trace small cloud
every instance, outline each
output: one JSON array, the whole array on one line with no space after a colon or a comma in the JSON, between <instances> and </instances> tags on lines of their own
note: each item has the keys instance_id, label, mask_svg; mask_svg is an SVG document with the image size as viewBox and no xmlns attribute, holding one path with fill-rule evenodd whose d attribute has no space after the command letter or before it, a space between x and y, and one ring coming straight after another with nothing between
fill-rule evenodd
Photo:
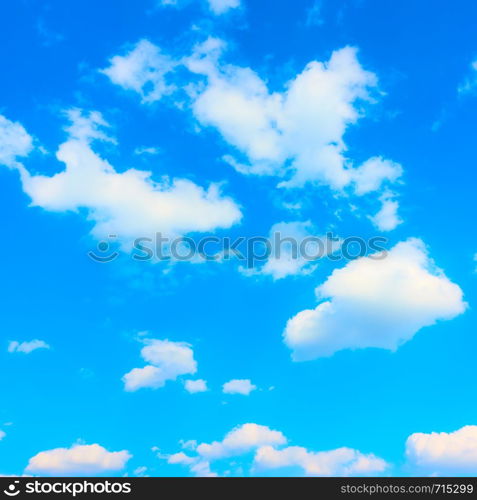
<instances>
[{"instance_id":1,"label":"small cloud","mask_svg":"<svg viewBox=\"0 0 477 500\"><path fill-rule=\"evenodd\" d=\"M160 153L160 148L154 147L147 147L141 146L143 147L138 147L134 150L134 154L137 155L146 155L144 154L152 155L156 155Z\"/></svg>"},{"instance_id":2,"label":"small cloud","mask_svg":"<svg viewBox=\"0 0 477 500\"><path fill-rule=\"evenodd\" d=\"M223 392L226 394L237 394L244 395L248 396L251 392L258 388L252 384L251 380L247 379L235 379L228 382L223 385Z\"/></svg>"},{"instance_id":3,"label":"small cloud","mask_svg":"<svg viewBox=\"0 0 477 500\"><path fill-rule=\"evenodd\" d=\"M381 231L386 232L393 230L404 221L398 216L399 202L393 198L392 193L385 193L380 197L381 207L379 211L373 216L369 217L375 227Z\"/></svg>"},{"instance_id":4,"label":"small cloud","mask_svg":"<svg viewBox=\"0 0 477 500\"><path fill-rule=\"evenodd\" d=\"M155 389L163 387L167 381L175 381L180 375L194 375L197 371L197 363L194 358L194 354L190 345L183 342L173 342L168 340L148 339L142 340L145 345L141 351L142 358L149 364L142 368L135 368L123 376L126 391L135 391L142 388L151 388Z\"/></svg>"},{"instance_id":5,"label":"small cloud","mask_svg":"<svg viewBox=\"0 0 477 500\"><path fill-rule=\"evenodd\" d=\"M205 380L199 379L197 380L186 380L184 384L185 388L189 393L193 394L198 393L205 392L208 390L207 383Z\"/></svg>"},{"instance_id":6,"label":"small cloud","mask_svg":"<svg viewBox=\"0 0 477 500\"><path fill-rule=\"evenodd\" d=\"M23 342L13 341L10 342L8 348L8 352L12 353L17 352L28 354L38 349L50 349L50 346L45 342L41 340L35 339L35 340Z\"/></svg>"}]
</instances>

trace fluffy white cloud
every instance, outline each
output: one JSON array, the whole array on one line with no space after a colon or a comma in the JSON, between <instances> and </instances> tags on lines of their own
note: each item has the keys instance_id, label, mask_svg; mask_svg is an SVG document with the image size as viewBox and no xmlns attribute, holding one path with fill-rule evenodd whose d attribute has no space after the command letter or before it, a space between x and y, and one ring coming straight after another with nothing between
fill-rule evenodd
<instances>
[{"instance_id":1,"label":"fluffy white cloud","mask_svg":"<svg viewBox=\"0 0 477 500\"><path fill-rule=\"evenodd\" d=\"M384 181L395 182L401 177L403 170L401 165L392 161L378 157L373 157L364 162L360 167L353 172L353 178L355 185L355 190L356 194L361 195L367 194L371 192L378 191Z\"/></svg>"},{"instance_id":2,"label":"fluffy white cloud","mask_svg":"<svg viewBox=\"0 0 477 500\"><path fill-rule=\"evenodd\" d=\"M205 189L188 180L162 178L161 182L153 181L151 172L129 169L120 173L109 163L93 151L90 143L94 140L113 141L102 130L107 124L99 113L84 115L78 110L70 110L68 114L72 124L67 129L70 138L59 147L57 159L66 165L65 170L51 176L30 174L23 166L18 166L21 175L24 191L31 197L32 204L54 212L87 210L87 218L95 223L91 233L98 239L104 239L116 234L126 250L136 237L153 237L158 231L171 237L191 232L205 232L220 228L227 228L241 220L241 211L232 199L221 196L218 185L214 184Z\"/></svg>"},{"instance_id":3,"label":"fluffy white cloud","mask_svg":"<svg viewBox=\"0 0 477 500\"><path fill-rule=\"evenodd\" d=\"M223 386L223 392L227 394L233 394L248 395L257 388L249 379L236 379L226 382Z\"/></svg>"},{"instance_id":4,"label":"fluffy white cloud","mask_svg":"<svg viewBox=\"0 0 477 500\"><path fill-rule=\"evenodd\" d=\"M185 388L189 393L193 394L198 393L205 392L208 390L207 383L205 380L199 379L197 380L186 380L184 384Z\"/></svg>"},{"instance_id":5,"label":"fluffy white cloud","mask_svg":"<svg viewBox=\"0 0 477 500\"><path fill-rule=\"evenodd\" d=\"M175 381L180 375L193 374L197 373L197 364L194 358L194 354L190 345L182 342L172 342L168 340L147 339L143 340L146 345L142 348L141 353L142 358L150 364L142 368L136 368L124 375L123 380L126 391L135 391L142 388L151 388L156 389L164 386L167 381Z\"/></svg>"},{"instance_id":6,"label":"fluffy white cloud","mask_svg":"<svg viewBox=\"0 0 477 500\"><path fill-rule=\"evenodd\" d=\"M385 471L388 465L384 460L372 454L364 454L356 449L344 448L322 452L313 452L301 447L284 447L287 443L287 439L281 432L253 423L250 423L237 427L227 434L222 441L216 441L209 444L203 443L193 447L194 455L181 452L166 457L170 464L180 464L188 467L194 475L216 475L210 468L210 464L216 461L239 457L255 451L252 472L268 469L301 468L304 475L335 476L361 476L375 474Z\"/></svg>"},{"instance_id":7,"label":"fluffy white cloud","mask_svg":"<svg viewBox=\"0 0 477 500\"><path fill-rule=\"evenodd\" d=\"M399 202L393 199L391 193L385 193L380 199L382 204L380 210L375 215L370 218L376 228L382 231L391 231L404 221L398 216Z\"/></svg>"},{"instance_id":8,"label":"fluffy white cloud","mask_svg":"<svg viewBox=\"0 0 477 500\"><path fill-rule=\"evenodd\" d=\"M266 426L259 425L254 423L248 423L235 428L226 435L222 441L215 441L211 443L202 443L197 446L196 451L202 457L210 461L244 454L263 446L270 445L284 445L287 441L285 437L280 431L273 430Z\"/></svg>"},{"instance_id":9,"label":"fluffy white cloud","mask_svg":"<svg viewBox=\"0 0 477 500\"><path fill-rule=\"evenodd\" d=\"M134 154L139 155L156 155L160 153L160 149L155 147L139 147L134 149Z\"/></svg>"},{"instance_id":10,"label":"fluffy white cloud","mask_svg":"<svg viewBox=\"0 0 477 500\"><path fill-rule=\"evenodd\" d=\"M377 76L363 69L358 60L356 49L348 47L335 51L328 62L313 61L293 80L289 82L285 91L281 93L271 93L259 75L249 68L223 64L219 60L226 45L220 40L211 38L204 43L196 47L193 55L185 60L189 70L208 78L206 87L197 86L193 95L193 111L200 124L217 128L226 141L239 150L248 159L245 163L229 155L225 158L238 170L244 173L283 176L287 178L280 185L284 187L299 187L308 182L328 185L336 191L352 185L357 195L379 190L385 182L395 182L403 172L401 166L388 160L375 157L354 168L350 159L346 157L346 147L344 135L348 127L356 123L363 114L360 103L371 100L370 91L377 86Z\"/></svg>"},{"instance_id":11,"label":"fluffy white cloud","mask_svg":"<svg viewBox=\"0 0 477 500\"><path fill-rule=\"evenodd\" d=\"M361 195L380 190L385 184L397 182L403 171L400 165L384 158L373 157L358 166L346 155L347 147L344 138L346 131L364 115L363 103L372 101L372 93L377 87L377 76L364 69L357 58L357 49L349 47L334 51L327 62L311 61L302 72L289 82L283 92L271 92L262 78L250 68L226 64L221 60L226 44L218 38L210 38L195 47L191 55L175 60L177 64L202 78L198 83L193 79L184 87L189 94L192 111L200 124L216 128L224 139L239 152L238 158L229 154L223 158L241 173L283 177L281 187L301 187L309 182L326 185L337 191L347 189ZM128 86L144 97L141 85L151 81L150 73L163 75L174 64L151 61L148 73L140 66L126 65L133 75L127 78L141 83ZM125 56L115 56L112 61L128 61L136 51L141 53L145 43L149 51L160 53L150 42L142 40L133 51ZM149 95L148 103L160 99L163 93ZM225 0L217 1L217 7L225 5Z\"/></svg>"},{"instance_id":12,"label":"fluffy white cloud","mask_svg":"<svg viewBox=\"0 0 477 500\"><path fill-rule=\"evenodd\" d=\"M173 60L166 55L162 54L159 48L147 40L140 40L133 49L123 56L117 55L111 58L109 67L100 71L109 77L112 82L127 90L132 90L140 94L143 103L150 103L158 100L174 91L175 87L167 83L167 75L174 70L175 64Z\"/></svg>"},{"instance_id":13,"label":"fluffy white cloud","mask_svg":"<svg viewBox=\"0 0 477 500\"><path fill-rule=\"evenodd\" d=\"M131 456L128 451L110 452L98 444L86 445L76 444L69 448L58 448L41 452L30 459L26 471L34 474L51 475L65 475L74 474L81 475L103 473L101 472L117 471L123 469Z\"/></svg>"},{"instance_id":14,"label":"fluffy white cloud","mask_svg":"<svg viewBox=\"0 0 477 500\"><path fill-rule=\"evenodd\" d=\"M467 306L463 299L463 293L459 286L451 282L430 258L423 242L417 239L410 239L398 244L385 255L365 257L350 262L343 268L335 270L325 282L317 288L317 295L324 300L314 309L302 311L288 321L283 339L293 351L293 359L300 361L329 356L342 349L355 349L371 347L395 350L410 339L422 328L433 324L439 320L448 320L464 312Z\"/></svg>"},{"instance_id":15,"label":"fluffy white cloud","mask_svg":"<svg viewBox=\"0 0 477 500\"><path fill-rule=\"evenodd\" d=\"M438 475L451 474L477 473L477 426L473 425L467 425L456 431L448 433L444 432L439 433L433 432L428 434L424 433L415 433L408 437L406 444L406 452L407 458L410 464L419 471Z\"/></svg>"},{"instance_id":16,"label":"fluffy white cloud","mask_svg":"<svg viewBox=\"0 0 477 500\"><path fill-rule=\"evenodd\" d=\"M35 350L40 349L48 349L51 347L47 343L41 340L35 339L36 340L21 342L15 341L11 341L8 346L8 352L12 353L15 352L19 352L27 354Z\"/></svg>"},{"instance_id":17,"label":"fluffy white cloud","mask_svg":"<svg viewBox=\"0 0 477 500\"><path fill-rule=\"evenodd\" d=\"M6 433L2 430L0 430L0 440L2 440L6 435Z\"/></svg>"},{"instance_id":18,"label":"fluffy white cloud","mask_svg":"<svg viewBox=\"0 0 477 500\"><path fill-rule=\"evenodd\" d=\"M18 167L18 157L26 157L33 150L33 140L21 124L9 120L4 116L0 114L0 165L4 165L8 167Z\"/></svg>"},{"instance_id":19,"label":"fluffy white cloud","mask_svg":"<svg viewBox=\"0 0 477 500\"><path fill-rule=\"evenodd\" d=\"M192 457L188 455L183 452L178 453L174 454L167 457L167 463L175 465L181 465L189 467L192 474L197 477L216 477L219 475L216 473L211 471L210 466L210 462L201 458L200 456L196 456Z\"/></svg>"},{"instance_id":20,"label":"fluffy white cloud","mask_svg":"<svg viewBox=\"0 0 477 500\"><path fill-rule=\"evenodd\" d=\"M280 449L276 449L270 446L266 446L259 449L255 455L254 464L257 469L269 469L300 468L306 476L356 476L376 474L385 471L388 465L384 460L372 454L364 454L357 450L345 447L329 451L317 452L310 452L305 448L296 446Z\"/></svg>"},{"instance_id":21,"label":"fluffy white cloud","mask_svg":"<svg viewBox=\"0 0 477 500\"><path fill-rule=\"evenodd\" d=\"M202 477L214 477L218 475L210 470L210 463L214 461L246 454L263 446L272 445L281 445L286 444L286 438L281 432L272 430L269 427L258 425L254 423L248 423L235 428L226 435L222 441L215 441L209 444L205 443L197 444L193 441L194 445L191 449L195 450L196 455L192 456L188 455L183 452L176 453L167 457L168 463L173 464L181 464L189 467L192 474Z\"/></svg>"}]
</instances>

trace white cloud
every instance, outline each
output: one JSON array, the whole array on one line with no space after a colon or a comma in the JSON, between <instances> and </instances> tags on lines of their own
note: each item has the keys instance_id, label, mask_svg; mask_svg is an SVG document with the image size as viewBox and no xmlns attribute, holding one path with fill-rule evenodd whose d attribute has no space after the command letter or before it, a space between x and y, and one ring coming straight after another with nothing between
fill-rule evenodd
<instances>
[{"instance_id":1,"label":"white cloud","mask_svg":"<svg viewBox=\"0 0 477 500\"><path fill-rule=\"evenodd\" d=\"M371 100L371 91L377 87L377 77L363 68L358 61L356 49L349 47L334 51L328 62L312 61L296 78L289 82L285 91L281 93L271 93L259 75L249 68L220 64L220 57L226 45L221 40L209 38L206 42L196 47L192 56L185 61L190 71L203 75L208 79L205 87L198 85L193 94L193 112L201 124L216 128L227 142L239 150L248 159L245 163L229 155L224 158L239 171L250 174L283 176L287 178L280 185L284 187L300 187L309 182L327 185L338 192L349 186L354 186L356 194L360 195L380 189L385 182L395 182L402 173L400 165L385 159L373 157L355 169L347 156L344 135L348 127L356 123L364 114L360 103Z\"/></svg>"},{"instance_id":2,"label":"white cloud","mask_svg":"<svg viewBox=\"0 0 477 500\"><path fill-rule=\"evenodd\" d=\"M408 437L406 444L406 453L409 463L421 473L425 472L440 475L451 474L477 473L477 426L473 425L467 425L456 431L448 433L444 432L439 433L433 432L428 434L424 433L415 433Z\"/></svg>"},{"instance_id":3,"label":"white cloud","mask_svg":"<svg viewBox=\"0 0 477 500\"><path fill-rule=\"evenodd\" d=\"M167 460L169 464L173 464L190 465L196 463L196 459L187 455L183 452L179 452L177 453L169 456Z\"/></svg>"},{"instance_id":4,"label":"white cloud","mask_svg":"<svg viewBox=\"0 0 477 500\"><path fill-rule=\"evenodd\" d=\"M6 435L6 433L2 430L0 430L0 440L2 440Z\"/></svg>"},{"instance_id":5,"label":"white cloud","mask_svg":"<svg viewBox=\"0 0 477 500\"><path fill-rule=\"evenodd\" d=\"M235 428L226 435L223 440L199 444L194 455L181 452L171 455L167 459L169 463L187 466L193 475L217 475L209 469L212 462L239 457L255 451L252 472L268 469L279 469L288 467L301 468L304 475L334 476L361 476L381 473L387 469L388 465L385 461L373 454L364 454L360 451L348 448L344 448L323 452L313 452L301 447L282 447L288 444L284 434L268 427L250 423Z\"/></svg>"},{"instance_id":6,"label":"white cloud","mask_svg":"<svg viewBox=\"0 0 477 500\"><path fill-rule=\"evenodd\" d=\"M31 175L24 167L19 166L24 191L30 196L33 205L55 212L87 210L87 218L95 223L91 233L98 239L106 239L111 235L116 235L127 250L136 237L153 237L158 231L170 237L182 235L189 232L205 232L220 228L228 228L240 220L241 212L232 199L221 196L219 186L213 183L207 190L188 180L178 178L171 180L164 176L160 182L153 181L151 172L131 169L118 173L113 166L93 151L90 144L94 140L113 141L101 130L107 125L100 114L95 112L85 116L78 110L70 110L68 114L72 124L67 130L70 138L59 147L57 159L65 164L65 170L51 176Z\"/></svg>"},{"instance_id":7,"label":"white cloud","mask_svg":"<svg viewBox=\"0 0 477 500\"><path fill-rule=\"evenodd\" d=\"M228 382L223 385L223 392L227 394L233 394L248 395L258 387L254 386L249 379L235 379Z\"/></svg>"},{"instance_id":8,"label":"white cloud","mask_svg":"<svg viewBox=\"0 0 477 500\"><path fill-rule=\"evenodd\" d=\"M187 391L192 394L198 393L205 392L208 390L207 383L205 380L199 379L197 380L186 380L184 384Z\"/></svg>"},{"instance_id":9,"label":"white cloud","mask_svg":"<svg viewBox=\"0 0 477 500\"><path fill-rule=\"evenodd\" d=\"M197 371L197 364L194 358L194 354L190 345L182 342L172 342L168 340L144 339L145 346L141 349L141 355L144 360L150 364L142 368L136 368L124 375L123 380L126 391L135 391L142 388L151 388L155 389L163 387L167 381L175 381L180 375L195 374Z\"/></svg>"},{"instance_id":10,"label":"white cloud","mask_svg":"<svg viewBox=\"0 0 477 500\"><path fill-rule=\"evenodd\" d=\"M288 447L281 449L276 449L270 446L266 446L259 449L255 455L254 464L257 469L281 469L291 467L301 469L306 476L357 476L377 474L385 471L388 465L384 460L372 454L364 454L357 450L345 447L329 451L317 452L310 452L305 448L296 446Z\"/></svg>"},{"instance_id":11,"label":"white cloud","mask_svg":"<svg viewBox=\"0 0 477 500\"><path fill-rule=\"evenodd\" d=\"M241 3L240 0L208 0L210 10L215 14L219 15L223 14L232 9L239 8Z\"/></svg>"},{"instance_id":12,"label":"white cloud","mask_svg":"<svg viewBox=\"0 0 477 500\"><path fill-rule=\"evenodd\" d=\"M14 341L10 341L8 348L8 352L12 353L15 352L19 352L27 354L35 350L40 349L48 349L51 347L47 343L41 340L35 339L36 340L22 342Z\"/></svg>"},{"instance_id":13,"label":"white cloud","mask_svg":"<svg viewBox=\"0 0 477 500\"><path fill-rule=\"evenodd\" d=\"M33 140L21 124L9 120L4 116L0 114L0 165L4 165L11 168L18 167L18 157L26 157L33 150Z\"/></svg>"},{"instance_id":14,"label":"white cloud","mask_svg":"<svg viewBox=\"0 0 477 500\"><path fill-rule=\"evenodd\" d=\"M26 471L32 473L46 475L64 475L75 474L79 475L92 474L120 470L124 468L127 462L131 457L128 451L110 452L98 444L86 445L75 444L70 448L58 448L41 452L30 459Z\"/></svg>"},{"instance_id":15,"label":"white cloud","mask_svg":"<svg viewBox=\"0 0 477 500\"><path fill-rule=\"evenodd\" d=\"M429 257L423 241L416 239L410 239L396 245L384 258L376 259L376 255L351 261L343 268L335 270L325 282L317 288L317 295L324 300L314 309L302 311L288 321L284 335L285 342L293 351L293 359L300 361L329 356L342 349L357 349L371 347L395 350L410 339L423 327L433 325L436 321L452 319L465 311L467 305L463 300L463 293L459 286L451 282Z\"/></svg>"},{"instance_id":16,"label":"white cloud","mask_svg":"<svg viewBox=\"0 0 477 500\"><path fill-rule=\"evenodd\" d=\"M373 223L375 227L381 231L390 231L394 229L404 221L398 216L399 202L393 199L391 193L385 193L380 199L382 205L379 211L373 216L369 218Z\"/></svg>"},{"instance_id":17,"label":"white cloud","mask_svg":"<svg viewBox=\"0 0 477 500\"><path fill-rule=\"evenodd\" d=\"M191 457L183 452L178 453L174 454L167 457L167 463L174 465L181 465L189 467L190 470L193 475L199 477L216 477L219 475L210 470L210 461L205 460L198 456Z\"/></svg>"},{"instance_id":18,"label":"white cloud","mask_svg":"<svg viewBox=\"0 0 477 500\"><path fill-rule=\"evenodd\" d=\"M401 177L403 170L401 165L392 161L378 157L373 157L364 162L362 165L353 172L353 180L355 184L355 191L357 195L362 195L379 190L384 181L395 182Z\"/></svg>"},{"instance_id":19,"label":"white cloud","mask_svg":"<svg viewBox=\"0 0 477 500\"><path fill-rule=\"evenodd\" d=\"M281 445L286 444L287 440L281 432L272 430L268 427L252 423L248 423L235 428L227 434L222 441L215 441L211 443L205 443L197 444L196 441L189 441L183 444L192 443L194 444L188 448L196 453L193 457L182 452L167 456L168 463L188 466L192 474L201 477L216 477L217 473L211 471L210 463L214 461L242 455L253 451L263 446L270 445Z\"/></svg>"},{"instance_id":20,"label":"white cloud","mask_svg":"<svg viewBox=\"0 0 477 500\"><path fill-rule=\"evenodd\" d=\"M147 40L140 40L131 51L124 56L117 55L111 58L109 67L100 71L111 79L111 81L126 90L132 90L140 94L143 103L150 103L158 100L174 91L175 87L167 83L167 75L174 70L175 66L174 62L169 56L162 54L159 48Z\"/></svg>"},{"instance_id":21,"label":"white cloud","mask_svg":"<svg viewBox=\"0 0 477 500\"><path fill-rule=\"evenodd\" d=\"M336 191L350 190L360 195L380 190L385 184L396 182L403 172L400 165L384 158L372 157L357 167L348 155L344 136L349 127L357 123L364 115L364 104L372 101L377 88L377 76L364 69L357 58L357 49L349 47L334 51L327 62L311 61L302 72L289 82L283 92L270 92L265 81L251 68L225 64L220 60L227 44L216 38L210 38L195 47L191 55L176 60L176 64L201 77L202 81L197 82L193 79L183 88L188 92L193 113L201 125L216 128L227 143L235 148L234 154L225 155L224 159L239 171L246 174L271 175L283 178L280 187L302 187L309 182L328 186ZM127 64L129 78L133 81L150 82L149 73L164 74L166 65L152 61L148 73L140 66ZM152 43L142 40L128 56L115 56L112 61L122 61L146 44L152 52ZM148 103L161 99L163 93L149 95ZM143 96L142 86L138 85L128 87Z\"/></svg>"},{"instance_id":22,"label":"white cloud","mask_svg":"<svg viewBox=\"0 0 477 500\"><path fill-rule=\"evenodd\" d=\"M228 457L238 456L249 452L262 446L271 445L280 445L285 444L287 440L281 432L273 430L266 426L258 425L254 423L248 423L235 428L226 435L222 441L215 441L211 443L202 443L197 446L197 453L202 457L210 461Z\"/></svg>"}]
</instances>

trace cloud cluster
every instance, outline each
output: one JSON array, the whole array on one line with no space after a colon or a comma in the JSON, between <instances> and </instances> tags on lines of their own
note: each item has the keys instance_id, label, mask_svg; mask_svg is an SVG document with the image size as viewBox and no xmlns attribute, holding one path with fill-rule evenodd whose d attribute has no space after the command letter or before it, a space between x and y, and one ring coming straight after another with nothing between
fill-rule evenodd
<instances>
[{"instance_id":1,"label":"cloud cluster","mask_svg":"<svg viewBox=\"0 0 477 500\"><path fill-rule=\"evenodd\" d=\"M16 156L28 151L24 130L16 124L8 126L11 132L7 137L8 144L0 136L0 145L3 161L16 167L20 172L24 191L31 199L31 204L53 212L69 211L78 213L85 210L89 221L95 223L91 233L98 239L106 239L111 235L116 235L126 250L137 237L152 237L159 232L172 237L191 232L206 232L221 228L228 228L241 220L241 211L232 199L222 196L218 184L212 184L206 189L186 179L164 177L158 182L152 179L152 172L133 169L118 172L108 161L100 157L92 148L93 141L116 142L103 131L107 125L100 113L94 112L85 114L75 108L67 112L71 125L65 129L69 138L60 146L56 156L65 166L64 170L51 176L30 174L22 165L14 164Z\"/></svg>"},{"instance_id":2,"label":"cloud cluster","mask_svg":"<svg viewBox=\"0 0 477 500\"><path fill-rule=\"evenodd\" d=\"M289 468L300 468L303 475L330 476L364 475L383 472L388 466L386 462L372 454L365 454L349 448L342 448L325 452L312 452L300 447L286 447L287 439L283 433L255 423L248 423L235 428L226 435L223 440L210 443L194 444L195 455L186 454L182 451L168 457L168 464L179 464L189 467L192 473L196 475L218 475L211 471L211 462L242 456L254 452L254 457L252 469L256 471Z\"/></svg>"},{"instance_id":3,"label":"cloud cluster","mask_svg":"<svg viewBox=\"0 0 477 500\"><path fill-rule=\"evenodd\" d=\"M398 182L403 171L399 163L375 155L357 166L348 155L344 137L347 130L364 116L365 104L372 101L377 88L377 76L364 69L357 58L357 49L349 47L334 51L328 61L312 61L280 92L271 92L265 81L252 69L221 62L227 44L216 38L209 38L194 48L191 55L177 59L176 65L187 69L194 77L187 84L177 86L187 91L191 110L200 125L214 128L233 149L223 158L237 170L246 174L269 175L281 178L279 186L289 188L303 187L307 183L325 185L337 192L348 192L359 196L380 191L386 186ZM148 64L130 65L124 61L140 59L145 44L151 48L151 43L142 39L127 56L115 56L111 61L111 66L101 71L109 76L122 72L124 81L141 82L135 89L144 99L143 86L155 87L154 71ZM173 65L160 63L154 68L161 74L172 71ZM164 92L152 96L147 102L159 100ZM134 88L120 83L124 88ZM116 84L118 79L110 78Z\"/></svg>"},{"instance_id":4,"label":"cloud cluster","mask_svg":"<svg viewBox=\"0 0 477 500\"><path fill-rule=\"evenodd\" d=\"M141 97L143 103L149 103L157 101L165 95L172 93L176 89L173 85L167 83L167 74L174 70L175 63L169 56L162 54L159 48L147 40L142 40L137 43L133 49L123 56L114 56L110 61L110 66L102 71L115 84L126 90L132 90L138 93Z\"/></svg>"},{"instance_id":5,"label":"cloud cluster","mask_svg":"<svg viewBox=\"0 0 477 500\"><path fill-rule=\"evenodd\" d=\"M329 451L312 452L303 447L293 446L280 449L276 449L270 446L259 448L256 454L254 462L255 466L258 470L267 470L291 468L298 468L305 476L357 476L381 473L388 469L388 464L382 459L372 454L364 454L357 450L345 447Z\"/></svg>"},{"instance_id":6,"label":"cloud cluster","mask_svg":"<svg viewBox=\"0 0 477 500\"><path fill-rule=\"evenodd\" d=\"M286 443L286 437L279 431L273 430L266 426L259 425L252 423L248 423L235 428L231 431L220 441L215 441L211 443L202 443L197 446L196 451L202 457L209 460L217 460L223 458L241 455L259 447L269 445L281 445Z\"/></svg>"},{"instance_id":7,"label":"cloud cluster","mask_svg":"<svg viewBox=\"0 0 477 500\"><path fill-rule=\"evenodd\" d=\"M467 306L463 299L463 293L459 286L451 282L430 258L422 240L410 239L399 243L386 254L364 257L350 262L343 268L335 270L316 291L319 298L324 300L314 309L304 310L289 320L284 333L284 339L289 348L293 350L293 359L300 361L329 356L342 349L359 349L371 347L394 350L409 340L423 327L433 325L436 321L451 319L464 312Z\"/></svg>"},{"instance_id":8,"label":"cloud cluster","mask_svg":"<svg viewBox=\"0 0 477 500\"><path fill-rule=\"evenodd\" d=\"M142 368L135 368L123 376L123 381L125 386L125 390L131 392L136 391L142 388L150 388L155 389L163 387L167 381L175 381L180 375L194 375L197 371L197 363L194 358L194 354L190 345L182 342L173 342L168 340L148 339L144 339L145 346L141 350L141 356L149 364Z\"/></svg>"},{"instance_id":9,"label":"cloud cluster","mask_svg":"<svg viewBox=\"0 0 477 500\"><path fill-rule=\"evenodd\" d=\"M26 471L30 473L45 475L80 475L97 474L105 472L117 471L123 469L131 456L127 450L115 452L111 452L98 444L86 445L76 444L69 448L59 448L43 451L30 458Z\"/></svg>"}]
</instances>

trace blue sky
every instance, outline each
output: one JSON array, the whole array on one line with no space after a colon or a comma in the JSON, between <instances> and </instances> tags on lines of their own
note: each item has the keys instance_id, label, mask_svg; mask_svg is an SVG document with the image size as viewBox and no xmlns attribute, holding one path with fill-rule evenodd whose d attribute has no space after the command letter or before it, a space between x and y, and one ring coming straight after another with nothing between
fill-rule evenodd
<instances>
[{"instance_id":1,"label":"blue sky","mask_svg":"<svg viewBox=\"0 0 477 500\"><path fill-rule=\"evenodd\" d=\"M475 233L474 124L477 102L476 2L349 0L185 0L163 6L159 0L75 2L21 0L0 6L0 60L4 69L0 85L0 199L4 244L0 247L2 267L0 449L0 474L180 475L475 475L477 471L477 404L475 400ZM384 236L389 254L384 260L320 261L316 267L296 265L284 273L280 262L262 264L247 274L237 262L186 263L136 262L131 258L131 240L159 231L172 236L266 236L281 222L292 235L336 233L340 238ZM117 234L118 259L102 265L87 256L110 234ZM185 381L205 380L207 391L189 393ZM239 394L222 387L233 380ZM66 164L69 174L55 183Z\"/></svg>"}]
</instances>

